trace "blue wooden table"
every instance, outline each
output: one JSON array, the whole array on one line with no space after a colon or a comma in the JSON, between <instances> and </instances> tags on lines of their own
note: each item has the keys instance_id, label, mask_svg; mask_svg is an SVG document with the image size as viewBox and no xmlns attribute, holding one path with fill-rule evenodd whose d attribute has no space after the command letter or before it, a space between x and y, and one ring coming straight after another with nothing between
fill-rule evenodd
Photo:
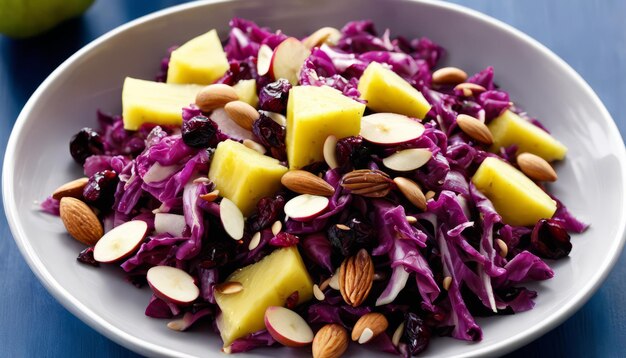
<instances>
[{"instance_id":1,"label":"blue wooden table","mask_svg":"<svg viewBox=\"0 0 626 358\"><path fill-rule=\"evenodd\" d=\"M547 46L563 58L588 81L608 108L624 136L626 132L626 37L626 0L454 0L459 4L465 5L495 17L525 32ZM51 297L34 276L16 249L3 212L0 216L0 357L136 357L137 355L105 338L73 316ZM111 29L137 17L185 1L175 0L100 0L81 18L73 20L38 38L16 41L0 36L0 152L4 151L13 124L22 107L35 89L58 65L82 46ZM603 286L581 310L560 326L537 340L513 353L507 357L626 357L626 253L621 258Z\"/></svg>"}]
</instances>

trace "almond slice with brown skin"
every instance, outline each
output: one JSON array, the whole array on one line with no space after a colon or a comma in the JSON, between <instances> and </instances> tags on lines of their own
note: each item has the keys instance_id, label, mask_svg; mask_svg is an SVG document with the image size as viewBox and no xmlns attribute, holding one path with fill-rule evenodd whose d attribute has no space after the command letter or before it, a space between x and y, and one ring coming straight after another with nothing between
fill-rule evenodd
<instances>
[{"instance_id":1,"label":"almond slice with brown skin","mask_svg":"<svg viewBox=\"0 0 626 358\"><path fill-rule=\"evenodd\" d=\"M363 344L369 342L369 341L385 331L388 327L388 322L385 316L380 313L372 312L361 316L355 324L351 334L352 341L358 341L359 344Z\"/></svg>"},{"instance_id":2,"label":"almond slice with brown skin","mask_svg":"<svg viewBox=\"0 0 626 358\"><path fill-rule=\"evenodd\" d=\"M201 199L208 202L212 202L216 200L219 196L219 190L214 190L208 193L204 194L203 194L199 196L200 198Z\"/></svg>"},{"instance_id":3,"label":"almond slice with brown skin","mask_svg":"<svg viewBox=\"0 0 626 358\"><path fill-rule=\"evenodd\" d=\"M209 112L218 108L224 107L228 103L239 99L235 90L230 86L223 84L214 84L204 87L196 96L195 104L204 112Z\"/></svg>"},{"instance_id":4,"label":"almond slice with brown skin","mask_svg":"<svg viewBox=\"0 0 626 358\"><path fill-rule=\"evenodd\" d=\"M454 67L444 67L433 72L432 77L432 83L441 85L442 84L455 85L463 82L467 80L468 76L466 72L458 68Z\"/></svg>"},{"instance_id":5,"label":"almond slice with brown skin","mask_svg":"<svg viewBox=\"0 0 626 358\"><path fill-rule=\"evenodd\" d=\"M243 290L243 286L240 282L232 281L228 281L230 282L226 282L219 284L215 285L214 288L216 291L222 294L228 295L238 293L242 291Z\"/></svg>"},{"instance_id":6,"label":"almond slice with brown skin","mask_svg":"<svg viewBox=\"0 0 626 358\"><path fill-rule=\"evenodd\" d=\"M427 204L426 199L421 189L418 184L411 180L406 178L401 177L397 177L393 179L393 180L401 192L405 197L408 200L414 205L421 210L426 210Z\"/></svg>"},{"instance_id":7,"label":"almond slice with brown skin","mask_svg":"<svg viewBox=\"0 0 626 358\"><path fill-rule=\"evenodd\" d=\"M335 193L335 189L323 179L309 172L302 170L293 170L284 174L281 178L281 183L290 190L299 194L305 194L325 196L331 196Z\"/></svg>"},{"instance_id":8,"label":"almond slice with brown skin","mask_svg":"<svg viewBox=\"0 0 626 358\"><path fill-rule=\"evenodd\" d=\"M60 203L60 217L66 229L71 236L78 241L86 245L91 246L95 245L104 234L102 225L97 217L90 207L80 200L70 197L62 197Z\"/></svg>"},{"instance_id":9,"label":"almond slice with brown skin","mask_svg":"<svg viewBox=\"0 0 626 358\"><path fill-rule=\"evenodd\" d=\"M327 324L318 331L315 336L312 343L312 352L313 358L339 358L344 354L348 347L348 335L345 328L338 324Z\"/></svg>"},{"instance_id":10,"label":"almond slice with brown skin","mask_svg":"<svg viewBox=\"0 0 626 358\"><path fill-rule=\"evenodd\" d=\"M459 90L463 92L463 95L467 97L474 96L486 91L486 89L482 86L474 83L464 82L455 86L454 90Z\"/></svg>"},{"instance_id":11,"label":"almond slice with brown skin","mask_svg":"<svg viewBox=\"0 0 626 358\"><path fill-rule=\"evenodd\" d=\"M64 197L71 197L79 199L83 197L83 191L89 180L86 176L82 178L76 179L60 186L53 192L52 197L53 199L60 200Z\"/></svg>"},{"instance_id":12,"label":"almond slice with brown skin","mask_svg":"<svg viewBox=\"0 0 626 358\"><path fill-rule=\"evenodd\" d=\"M521 171L530 178L537 181L546 181L553 182L557 180L558 178L557 174L550 164L546 160L534 154L525 152L518 155L517 159L517 163Z\"/></svg>"},{"instance_id":13,"label":"almond slice with brown skin","mask_svg":"<svg viewBox=\"0 0 626 358\"><path fill-rule=\"evenodd\" d=\"M460 129L466 134L473 139L481 143L489 145L493 143L493 136L488 127L482 122L476 118L463 114L459 114L456 119L456 121Z\"/></svg>"}]
</instances>

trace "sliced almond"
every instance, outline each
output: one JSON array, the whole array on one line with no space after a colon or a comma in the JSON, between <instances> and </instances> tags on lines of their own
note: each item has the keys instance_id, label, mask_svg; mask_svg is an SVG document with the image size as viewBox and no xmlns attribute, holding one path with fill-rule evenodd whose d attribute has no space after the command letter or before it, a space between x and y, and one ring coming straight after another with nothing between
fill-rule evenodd
<instances>
[{"instance_id":1,"label":"sliced almond","mask_svg":"<svg viewBox=\"0 0 626 358\"><path fill-rule=\"evenodd\" d=\"M243 128L248 130L252 130L253 123L258 119L260 115L258 111L253 107L249 104L243 101L238 100L236 101L232 101L225 104L224 109L230 118L238 125Z\"/></svg>"},{"instance_id":2,"label":"sliced almond","mask_svg":"<svg viewBox=\"0 0 626 358\"><path fill-rule=\"evenodd\" d=\"M432 83L442 85L440 84L455 85L461 83L467 80L468 76L466 72L458 68L454 67L444 67L433 72L432 77Z\"/></svg>"},{"instance_id":3,"label":"sliced almond","mask_svg":"<svg viewBox=\"0 0 626 358\"><path fill-rule=\"evenodd\" d=\"M444 290L448 291L451 285L452 281L452 277L450 276L445 276L443 280L442 285L444 289Z\"/></svg>"},{"instance_id":4,"label":"sliced almond","mask_svg":"<svg viewBox=\"0 0 626 358\"><path fill-rule=\"evenodd\" d=\"M267 111L265 111L264 114L278 124L284 127L286 127L287 123L287 120L285 116L279 113Z\"/></svg>"},{"instance_id":5,"label":"sliced almond","mask_svg":"<svg viewBox=\"0 0 626 358\"><path fill-rule=\"evenodd\" d=\"M508 247L506 243L502 240L500 239L496 239L495 241L500 250L499 255L500 253L500 256L505 258L508 254Z\"/></svg>"},{"instance_id":6,"label":"sliced almond","mask_svg":"<svg viewBox=\"0 0 626 358\"><path fill-rule=\"evenodd\" d=\"M421 210L426 210L427 205L425 197L421 189L418 184L411 180L403 177L397 177L393 179L393 180L401 192L405 197L408 200L414 205Z\"/></svg>"},{"instance_id":7,"label":"sliced almond","mask_svg":"<svg viewBox=\"0 0 626 358\"><path fill-rule=\"evenodd\" d=\"M334 274L330 277L329 286L330 287L335 290L340 290L339 283L339 278L340 268L338 268Z\"/></svg>"},{"instance_id":8,"label":"sliced almond","mask_svg":"<svg viewBox=\"0 0 626 358\"><path fill-rule=\"evenodd\" d=\"M86 177L76 179L60 186L53 192L52 197L53 199L60 200L64 197L71 197L79 199L82 198L83 191L89 179Z\"/></svg>"},{"instance_id":9,"label":"sliced almond","mask_svg":"<svg viewBox=\"0 0 626 358\"><path fill-rule=\"evenodd\" d=\"M314 32L301 42L309 49L320 46L325 43L335 44L341 36L340 30L332 27L323 27Z\"/></svg>"},{"instance_id":10,"label":"sliced almond","mask_svg":"<svg viewBox=\"0 0 626 358\"><path fill-rule=\"evenodd\" d=\"M399 151L390 155L382 160L383 164L388 168L397 171L411 171L420 168L430 160L432 156L432 152L425 148L412 148Z\"/></svg>"},{"instance_id":11,"label":"sliced almond","mask_svg":"<svg viewBox=\"0 0 626 358\"><path fill-rule=\"evenodd\" d=\"M243 141L243 145L260 153L261 154L265 154L266 152L266 150L264 146L262 145L261 144L249 139L244 139Z\"/></svg>"},{"instance_id":12,"label":"sliced almond","mask_svg":"<svg viewBox=\"0 0 626 358\"><path fill-rule=\"evenodd\" d=\"M257 248L260 242L261 237L261 233L260 232L256 232L252 237L249 243L248 247L249 251L252 251Z\"/></svg>"},{"instance_id":13,"label":"sliced almond","mask_svg":"<svg viewBox=\"0 0 626 358\"><path fill-rule=\"evenodd\" d=\"M348 335L345 329L341 325L332 323L334 324L328 324L322 327L316 334L312 343L312 352L313 358L339 358L344 354L348 347Z\"/></svg>"},{"instance_id":14,"label":"sliced almond","mask_svg":"<svg viewBox=\"0 0 626 358\"><path fill-rule=\"evenodd\" d=\"M96 215L89 206L80 200L72 197L63 197L60 201L60 217L66 229L71 236L78 241L86 245L91 246L95 245L104 234L102 225Z\"/></svg>"},{"instance_id":15,"label":"sliced almond","mask_svg":"<svg viewBox=\"0 0 626 358\"><path fill-rule=\"evenodd\" d=\"M416 217L412 216L406 216L406 219L409 224L414 224L418 222L416 221L418 221Z\"/></svg>"},{"instance_id":16,"label":"sliced almond","mask_svg":"<svg viewBox=\"0 0 626 358\"><path fill-rule=\"evenodd\" d=\"M224 229L229 236L234 240L238 240L242 239L244 233L245 221L242 213L238 207L233 202L226 198L223 198L220 203L220 218L223 225Z\"/></svg>"},{"instance_id":17,"label":"sliced almond","mask_svg":"<svg viewBox=\"0 0 626 358\"><path fill-rule=\"evenodd\" d=\"M463 92L463 95L467 97L474 96L486 91L486 89L482 86L474 83L464 82L455 86L454 90L459 90Z\"/></svg>"},{"instance_id":18,"label":"sliced almond","mask_svg":"<svg viewBox=\"0 0 626 358\"><path fill-rule=\"evenodd\" d=\"M374 274L374 266L371 257L365 249L361 249L356 255L345 259L340 267L339 278L339 286L341 294L345 302L354 307L361 305L368 295L372 287Z\"/></svg>"},{"instance_id":19,"label":"sliced almond","mask_svg":"<svg viewBox=\"0 0 626 358\"><path fill-rule=\"evenodd\" d=\"M468 115L463 114L459 114L456 119L456 121L460 129L466 134L477 141L489 145L493 143L493 136L488 127L484 123L477 119Z\"/></svg>"},{"instance_id":20,"label":"sliced almond","mask_svg":"<svg viewBox=\"0 0 626 358\"><path fill-rule=\"evenodd\" d=\"M425 193L425 198L427 201L434 198L436 194L434 191L430 190Z\"/></svg>"},{"instance_id":21,"label":"sliced almond","mask_svg":"<svg viewBox=\"0 0 626 358\"><path fill-rule=\"evenodd\" d=\"M212 202L216 200L219 196L219 190L214 190L208 193L204 194L203 194L199 196L200 198L201 199L208 202Z\"/></svg>"},{"instance_id":22,"label":"sliced almond","mask_svg":"<svg viewBox=\"0 0 626 358\"><path fill-rule=\"evenodd\" d=\"M372 312L361 316L354 326L351 335L352 341L358 341L359 344L363 344L382 333L386 330L388 326L388 322L384 315L378 313Z\"/></svg>"},{"instance_id":23,"label":"sliced almond","mask_svg":"<svg viewBox=\"0 0 626 358\"><path fill-rule=\"evenodd\" d=\"M293 170L284 174L281 179L281 183L290 190L300 194L305 194L325 196L331 196L335 193L335 189L323 179L309 172L302 170Z\"/></svg>"},{"instance_id":24,"label":"sliced almond","mask_svg":"<svg viewBox=\"0 0 626 358\"><path fill-rule=\"evenodd\" d=\"M326 139L323 146L323 155L326 162L330 169L333 169L339 167L336 155L336 151L337 139L334 135L329 135Z\"/></svg>"},{"instance_id":25,"label":"sliced almond","mask_svg":"<svg viewBox=\"0 0 626 358\"><path fill-rule=\"evenodd\" d=\"M336 224L336 227L341 230L345 231L349 231L350 229L351 228L343 224Z\"/></svg>"},{"instance_id":26,"label":"sliced almond","mask_svg":"<svg viewBox=\"0 0 626 358\"><path fill-rule=\"evenodd\" d=\"M325 295L317 284L314 284L313 287L313 294L316 299L320 301L324 301L325 297Z\"/></svg>"},{"instance_id":27,"label":"sliced almond","mask_svg":"<svg viewBox=\"0 0 626 358\"><path fill-rule=\"evenodd\" d=\"M534 154L525 152L518 155L517 159L517 163L522 172L532 179L538 181L546 181L553 182L557 180L558 178L557 174L550 164L546 160Z\"/></svg>"},{"instance_id":28,"label":"sliced almond","mask_svg":"<svg viewBox=\"0 0 626 358\"><path fill-rule=\"evenodd\" d=\"M238 293L242 291L244 287L243 286L240 282L232 281L228 281L230 282L226 282L219 284L214 285L214 289L218 292L222 294L228 295Z\"/></svg>"},{"instance_id":29,"label":"sliced almond","mask_svg":"<svg viewBox=\"0 0 626 358\"><path fill-rule=\"evenodd\" d=\"M324 291L325 289L329 287L331 279L331 277L330 277L325 280L319 285L320 290Z\"/></svg>"},{"instance_id":30,"label":"sliced almond","mask_svg":"<svg viewBox=\"0 0 626 358\"><path fill-rule=\"evenodd\" d=\"M274 236L278 235L278 233L280 233L282 229L282 222L278 220L274 222L271 227L271 231Z\"/></svg>"},{"instance_id":31,"label":"sliced almond","mask_svg":"<svg viewBox=\"0 0 626 358\"><path fill-rule=\"evenodd\" d=\"M404 322L401 322L394 332L392 338L392 344L397 347L398 347L401 338L404 333Z\"/></svg>"},{"instance_id":32,"label":"sliced almond","mask_svg":"<svg viewBox=\"0 0 626 358\"><path fill-rule=\"evenodd\" d=\"M204 112L209 112L218 108L224 107L228 103L239 99L235 90L230 86L223 84L213 84L205 87L196 95L195 104Z\"/></svg>"}]
</instances>

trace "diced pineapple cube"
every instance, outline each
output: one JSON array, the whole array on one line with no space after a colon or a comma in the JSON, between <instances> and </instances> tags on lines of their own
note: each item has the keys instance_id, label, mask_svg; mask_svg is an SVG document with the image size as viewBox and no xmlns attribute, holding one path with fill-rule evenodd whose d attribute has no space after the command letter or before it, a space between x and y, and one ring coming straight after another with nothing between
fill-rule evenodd
<instances>
[{"instance_id":1,"label":"diced pineapple cube","mask_svg":"<svg viewBox=\"0 0 626 358\"><path fill-rule=\"evenodd\" d=\"M287 108L287 123L286 144L288 160L290 169L298 169L315 162L323 160L323 146L326 139L329 135L334 135L338 138L358 135L360 131L360 121L366 106L345 96L339 91L327 86L318 87L314 86L297 86L290 90Z\"/></svg>"},{"instance_id":2,"label":"diced pineapple cube","mask_svg":"<svg viewBox=\"0 0 626 358\"><path fill-rule=\"evenodd\" d=\"M236 271L226 279L226 282L240 282L243 286L243 290L234 294L222 294L216 291L215 298L221 312L217 319L217 324L225 347L229 345L236 339L265 328L264 319L265 310L270 306L283 306L288 298L293 292L298 291L298 304L311 300L313 282L306 269L296 246L286 248L278 249L258 262Z\"/></svg>"},{"instance_id":3,"label":"diced pineapple cube","mask_svg":"<svg viewBox=\"0 0 626 358\"><path fill-rule=\"evenodd\" d=\"M519 153L524 152L528 152L541 157L547 161L560 160L565 157L567 150L565 146L548 133L522 118L518 115L508 109L498 117L493 120L488 126L493 136L494 140L491 151L496 152L502 147L513 145L517 145Z\"/></svg>"},{"instance_id":4,"label":"diced pineapple cube","mask_svg":"<svg viewBox=\"0 0 626 358\"><path fill-rule=\"evenodd\" d=\"M256 108L258 104L258 97L256 88L257 88L256 84L256 80L251 79L249 80L242 80L235 84L233 88L237 94L239 99L240 100L247 103Z\"/></svg>"},{"instance_id":5,"label":"diced pineapple cube","mask_svg":"<svg viewBox=\"0 0 626 358\"><path fill-rule=\"evenodd\" d=\"M182 108L194 103L196 95L204 86L184 84L169 84L143 80L127 77L124 82L122 93L123 121L125 130L138 130L143 123L152 123L162 125L180 126L182 123Z\"/></svg>"},{"instance_id":6,"label":"diced pineapple cube","mask_svg":"<svg viewBox=\"0 0 626 358\"><path fill-rule=\"evenodd\" d=\"M254 210L258 201L263 197L272 195L281 188L280 178L289 169L279 164L278 160L262 154L239 143L232 140L227 140L218 144L212 159L208 176L223 196L235 203L245 216L251 214Z\"/></svg>"},{"instance_id":7,"label":"diced pineapple cube","mask_svg":"<svg viewBox=\"0 0 626 358\"><path fill-rule=\"evenodd\" d=\"M228 60L224 52L216 30L212 30L207 33L192 39L175 50L171 53L166 83L190 83L206 85L213 83L224 75L229 68Z\"/></svg>"},{"instance_id":8,"label":"diced pineapple cube","mask_svg":"<svg viewBox=\"0 0 626 358\"><path fill-rule=\"evenodd\" d=\"M549 197L543 190L521 172L509 164L499 159L492 157L488 157L481 164L472 179L474 184L493 204L497 212L501 215L504 222L511 225L522 226L534 225L539 219L552 217L556 210L556 202Z\"/></svg>"},{"instance_id":9,"label":"diced pineapple cube","mask_svg":"<svg viewBox=\"0 0 626 358\"><path fill-rule=\"evenodd\" d=\"M423 119L431 107L424 97L421 93L393 71L382 66L379 62L371 62L365 70L359 81L358 89L362 99L367 100L367 107L377 112L390 112L404 115L420 119Z\"/></svg>"}]
</instances>

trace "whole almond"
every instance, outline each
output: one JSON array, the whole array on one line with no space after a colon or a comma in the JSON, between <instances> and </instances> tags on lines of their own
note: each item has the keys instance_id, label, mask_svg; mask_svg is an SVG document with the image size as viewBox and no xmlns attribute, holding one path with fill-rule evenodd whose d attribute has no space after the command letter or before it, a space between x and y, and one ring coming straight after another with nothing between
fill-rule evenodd
<instances>
[{"instance_id":1,"label":"whole almond","mask_svg":"<svg viewBox=\"0 0 626 358\"><path fill-rule=\"evenodd\" d=\"M488 127L482 122L476 118L468 115L463 114L459 114L456 119L456 121L460 129L466 134L477 141L489 145L493 143L493 136Z\"/></svg>"},{"instance_id":2,"label":"whole almond","mask_svg":"<svg viewBox=\"0 0 626 358\"><path fill-rule=\"evenodd\" d=\"M91 246L95 245L104 234L102 225L96 215L89 206L80 200L70 197L62 197L60 203L60 217L66 229L71 236L78 241L86 245Z\"/></svg>"},{"instance_id":3,"label":"whole almond","mask_svg":"<svg viewBox=\"0 0 626 358\"><path fill-rule=\"evenodd\" d=\"M467 73L460 69L455 67L446 67L437 70L433 72L432 77L432 84L442 84L455 85L463 82L467 80Z\"/></svg>"},{"instance_id":4,"label":"whole almond","mask_svg":"<svg viewBox=\"0 0 626 358\"><path fill-rule=\"evenodd\" d=\"M379 170L359 169L361 170L355 170L344 175L342 179L341 186L350 190L352 194L355 194L368 197L383 197L387 195L391 189L392 185L392 181L387 174Z\"/></svg>"},{"instance_id":5,"label":"whole almond","mask_svg":"<svg viewBox=\"0 0 626 358\"><path fill-rule=\"evenodd\" d=\"M88 182L87 176L82 178L76 179L67 183L62 185L55 190L52 195L52 198L59 200L64 197L71 197L79 199L82 198L84 188Z\"/></svg>"},{"instance_id":6,"label":"whole almond","mask_svg":"<svg viewBox=\"0 0 626 358\"><path fill-rule=\"evenodd\" d=\"M239 99L235 90L230 86L223 84L213 84L205 87L196 95L195 104L204 112L208 112L223 107L228 103Z\"/></svg>"},{"instance_id":7,"label":"whole almond","mask_svg":"<svg viewBox=\"0 0 626 358\"><path fill-rule=\"evenodd\" d=\"M388 327L388 322L385 316L379 313L372 312L361 316L354 326L351 335L352 341L357 341L361 344L367 343L367 342L385 331ZM365 331L367 329L371 330L372 335L371 336Z\"/></svg>"},{"instance_id":8,"label":"whole almond","mask_svg":"<svg viewBox=\"0 0 626 358\"><path fill-rule=\"evenodd\" d=\"M476 95L486 91L486 90L487 89L480 85L474 83L464 82L455 86L454 90L459 90L463 92L463 95L467 97Z\"/></svg>"},{"instance_id":9,"label":"whole almond","mask_svg":"<svg viewBox=\"0 0 626 358\"><path fill-rule=\"evenodd\" d=\"M365 249L361 249L355 256L349 257L344 260L340 267L339 278L339 284L340 292L345 302L354 307L361 305L368 295L372 287L374 275L374 266L370 256Z\"/></svg>"},{"instance_id":10,"label":"whole almond","mask_svg":"<svg viewBox=\"0 0 626 358\"><path fill-rule=\"evenodd\" d=\"M546 181L553 182L557 180L558 178L557 174L550 164L542 158L534 154L525 152L518 155L517 159L517 163L522 172L532 179L539 181Z\"/></svg>"},{"instance_id":11,"label":"whole almond","mask_svg":"<svg viewBox=\"0 0 626 358\"><path fill-rule=\"evenodd\" d=\"M300 194L305 194L325 196L331 196L335 193L335 189L331 185L321 178L309 172L302 170L293 170L284 174L281 179L281 183L290 190Z\"/></svg>"},{"instance_id":12,"label":"whole almond","mask_svg":"<svg viewBox=\"0 0 626 358\"><path fill-rule=\"evenodd\" d=\"M334 324L328 324L322 327L315 335L312 344L312 354L314 358L337 358L341 357L348 347L348 335L345 329L341 325L332 323Z\"/></svg>"},{"instance_id":13,"label":"whole almond","mask_svg":"<svg viewBox=\"0 0 626 358\"><path fill-rule=\"evenodd\" d=\"M401 192L405 197L408 200L414 205L421 210L426 210L427 206L427 201L424 194L418 184L411 180L403 177L397 177L393 179L393 180Z\"/></svg>"},{"instance_id":14,"label":"whole almond","mask_svg":"<svg viewBox=\"0 0 626 358\"><path fill-rule=\"evenodd\" d=\"M249 104L245 102L237 100L238 101L232 101L225 104L224 109L230 118L232 120L238 125L243 128L248 130L252 130L253 123L258 119L260 115L258 111L253 107Z\"/></svg>"}]
</instances>

